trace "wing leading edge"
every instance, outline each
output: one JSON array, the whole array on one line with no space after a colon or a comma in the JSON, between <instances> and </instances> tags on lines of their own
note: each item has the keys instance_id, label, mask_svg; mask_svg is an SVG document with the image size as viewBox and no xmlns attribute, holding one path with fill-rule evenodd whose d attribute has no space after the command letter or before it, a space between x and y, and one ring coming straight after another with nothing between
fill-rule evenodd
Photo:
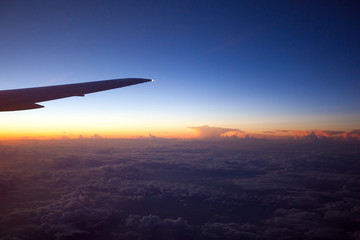
<instances>
[{"instance_id":1,"label":"wing leading edge","mask_svg":"<svg viewBox=\"0 0 360 240\"><path fill-rule=\"evenodd\" d=\"M83 96L86 94L109 90L123 87L138 84L152 81L151 79L133 78L126 78L124 79L118 79L72 84L52 86L32 88L19 89L9 90L0 91L0 111L13 111L35 109L40 108L45 107L36 103L47 101L70 97L75 96Z\"/></svg>"}]
</instances>

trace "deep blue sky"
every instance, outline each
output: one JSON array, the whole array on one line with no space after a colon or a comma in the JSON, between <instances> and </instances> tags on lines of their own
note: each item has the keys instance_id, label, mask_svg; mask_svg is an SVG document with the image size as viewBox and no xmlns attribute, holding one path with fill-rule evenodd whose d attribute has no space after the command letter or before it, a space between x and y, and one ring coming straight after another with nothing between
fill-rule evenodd
<instances>
[{"instance_id":1,"label":"deep blue sky","mask_svg":"<svg viewBox=\"0 0 360 240\"><path fill-rule=\"evenodd\" d=\"M97 115L117 117L130 115L138 119L145 119L159 125L170 122L183 126L192 126L198 124L208 124L239 128L254 127L251 123L260 121L256 127L271 128L283 124L295 128L337 128L347 129L358 127L356 121L360 119L360 7L358 1L0 1L0 89L6 89L70 83L124 77L138 77L153 78L157 80L151 85L144 85L89 96L81 100L66 100L46 104L47 109L7 116L4 121L19 116L36 118L41 113L41 117L78 114L87 117L94 115L94 108L101 107ZM120 101L115 107L111 100ZM113 114L115 108L119 115ZM139 125L146 126L140 120ZM324 118L328 121L324 126Z\"/></svg>"}]
</instances>

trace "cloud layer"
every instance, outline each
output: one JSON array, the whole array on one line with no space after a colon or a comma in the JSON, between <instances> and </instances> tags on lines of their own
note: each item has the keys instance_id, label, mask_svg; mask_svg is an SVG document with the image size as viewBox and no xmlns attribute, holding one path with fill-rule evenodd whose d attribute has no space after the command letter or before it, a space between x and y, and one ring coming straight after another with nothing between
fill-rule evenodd
<instances>
[{"instance_id":1,"label":"cloud layer","mask_svg":"<svg viewBox=\"0 0 360 240\"><path fill-rule=\"evenodd\" d=\"M255 133L242 131L238 129L225 128L221 127L213 127L206 125L195 127L188 127L195 131L197 138L204 139L214 139L216 140L226 138L250 139L251 138L273 139L302 140L308 141L327 140L344 141L342 140L351 141L356 141L360 140L360 130L343 131L331 130L287 130L285 129L269 131L263 131L260 133Z\"/></svg>"},{"instance_id":2,"label":"cloud layer","mask_svg":"<svg viewBox=\"0 0 360 240\"><path fill-rule=\"evenodd\" d=\"M349 239L360 239L360 159L358 143L325 141L314 144L299 142L254 139L250 141L231 141L224 139L216 141L189 141L152 138L123 140L91 139L48 141L30 141L15 146L0 146L0 239L173 239ZM218 133L226 130L212 129Z\"/></svg>"}]
</instances>

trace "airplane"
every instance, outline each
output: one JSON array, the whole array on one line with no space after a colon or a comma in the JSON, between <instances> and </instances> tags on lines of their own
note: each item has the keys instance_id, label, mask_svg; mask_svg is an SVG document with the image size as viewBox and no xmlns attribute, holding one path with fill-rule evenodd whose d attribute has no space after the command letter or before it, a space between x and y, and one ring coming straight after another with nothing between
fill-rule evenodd
<instances>
[{"instance_id":1,"label":"airplane","mask_svg":"<svg viewBox=\"0 0 360 240\"><path fill-rule=\"evenodd\" d=\"M8 90L4 90L0 91L0 111L15 111L36 109L45 107L37 103L53 100L70 97L77 96L84 96L86 94L109 90L142 83L154 81L152 79L136 78L125 78L123 79L115 79L80 83L61 85L50 86L30 88Z\"/></svg>"}]
</instances>

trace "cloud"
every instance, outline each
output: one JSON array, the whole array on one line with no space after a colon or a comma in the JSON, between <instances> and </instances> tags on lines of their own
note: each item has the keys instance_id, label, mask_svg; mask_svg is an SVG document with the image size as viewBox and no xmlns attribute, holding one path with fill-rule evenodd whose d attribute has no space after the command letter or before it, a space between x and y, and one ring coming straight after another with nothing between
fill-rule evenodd
<instances>
[{"instance_id":1,"label":"cloud","mask_svg":"<svg viewBox=\"0 0 360 240\"><path fill-rule=\"evenodd\" d=\"M301 140L307 140L314 141L319 139L323 139L341 137L343 133L347 134L343 131L323 130L276 130L276 132L281 133L288 133L294 135L294 139Z\"/></svg>"},{"instance_id":2,"label":"cloud","mask_svg":"<svg viewBox=\"0 0 360 240\"><path fill-rule=\"evenodd\" d=\"M202 226L201 233L203 238L206 239L221 239L228 240L245 239L243 240L249 239L247 240L254 239L259 239L259 236L256 236L257 228L257 226L249 224L227 223L221 223L217 222L215 223L207 223Z\"/></svg>"},{"instance_id":3,"label":"cloud","mask_svg":"<svg viewBox=\"0 0 360 240\"><path fill-rule=\"evenodd\" d=\"M345 133L344 134L344 138L347 139L351 140L352 139L360 140L360 129L356 130L352 130Z\"/></svg>"},{"instance_id":4,"label":"cloud","mask_svg":"<svg viewBox=\"0 0 360 240\"><path fill-rule=\"evenodd\" d=\"M337 135L346 133L343 131L335 131L325 130L327 131L323 131L322 130L323 134L327 134L329 136Z\"/></svg>"},{"instance_id":5,"label":"cloud","mask_svg":"<svg viewBox=\"0 0 360 240\"><path fill-rule=\"evenodd\" d=\"M277 132L282 132L286 133L292 131L290 130L274 130Z\"/></svg>"},{"instance_id":6,"label":"cloud","mask_svg":"<svg viewBox=\"0 0 360 240\"><path fill-rule=\"evenodd\" d=\"M192 228L187 222L181 218L173 219L165 218L167 219L162 219L158 216L154 215L143 216L135 215L130 215L126 220L126 227L128 228L128 232L123 235L128 236L132 233L137 232L138 237L142 239L156 239L160 240L173 239L194 239Z\"/></svg>"},{"instance_id":7,"label":"cloud","mask_svg":"<svg viewBox=\"0 0 360 240\"><path fill-rule=\"evenodd\" d=\"M78 157L79 156L71 155L73 156L69 156L57 158L52 159L52 165L53 167L58 169L71 168L75 168L79 166L83 160Z\"/></svg>"},{"instance_id":8,"label":"cloud","mask_svg":"<svg viewBox=\"0 0 360 240\"><path fill-rule=\"evenodd\" d=\"M0 171L0 194L3 194L10 191L14 190L20 182L20 177L15 174L6 172L5 173L1 173Z\"/></svg>"},{"instance_id":9,"label":"cloud","mask_svg":"<svg viewBox=\"0 0 360 240\"><path fill-rule=\"evenodd\" d=\"M239 129L224 128L220 127L211 127L207 125L202 125L204 126L194 127L187 127L194 130L195 130L199 138L208 139L214 139L223 137L228 136L226 137L235 136L239 136L243 134L244 132L239 130Z\"/></svg>"},{"instance_id":10,"label":"cloud","mask_svg":"<svg viewBox=\"0 0 360 240\"><path fill-rule=\"evenodd\" d=\"M339 222L332 224L324 218L316 211L312 212L299 209L291 208L293 209L277 209L275 212L275 217L267 221L268 225L264 232L264 236L268 239L331 239L352 239L350 236L351 234L346 233L345 229L341 227L341 223Z\"/></svg>"},{"instance_id":11,"label":"cloud","mask_svg":"<svg viewBox=\"0 0 360 240\"><path fill-rule=\"evenodd\" d=\"M237 138L245 138L250 136L246 135L244 131L236 130L232 130L234 131L229 131L223 134L220 135L223 137L230 138L228 137L232 138L236 137Z\"/></svg>"},{"instance_id":12,"label":"cloud","mask_svg":"<svg viewBox=\"0 0 360 240\"><path fill-rule=\"evenodd\" d=\"M358 176L360 172L358 144L345 141L324 141L320 144L306 144L302 141L264 140L244 141L214 141L167 139L156 141L149 139L87 139L74 140L36 141L17 146L0 148L1 161L0 184L5 190L1 192L0 239L11 236L21 239L168 239L308 239L356 239L360 231L360 193ZM311 132L308 137L318 137L316 132Z\"/></svg>"},{"instance_id":13,"label":"cloud","mask_svg":"<svg viewBox=\"0 0 360 240\"><path fill-rule=\"evenodd\" d=\"M150 133L149 136L150 139L156 139L158 138Z\"/></svg>"},{"instance_id":14,"label":"cloud","mask_svg":"<svg viewBox=\"0 0 360 240\"><path fill-rule=\"evenodd\" d=\"M89 138L97 139L101 139L103 137L98 134L94 134L94 135Z\"/></svg>"}]
</instances>

